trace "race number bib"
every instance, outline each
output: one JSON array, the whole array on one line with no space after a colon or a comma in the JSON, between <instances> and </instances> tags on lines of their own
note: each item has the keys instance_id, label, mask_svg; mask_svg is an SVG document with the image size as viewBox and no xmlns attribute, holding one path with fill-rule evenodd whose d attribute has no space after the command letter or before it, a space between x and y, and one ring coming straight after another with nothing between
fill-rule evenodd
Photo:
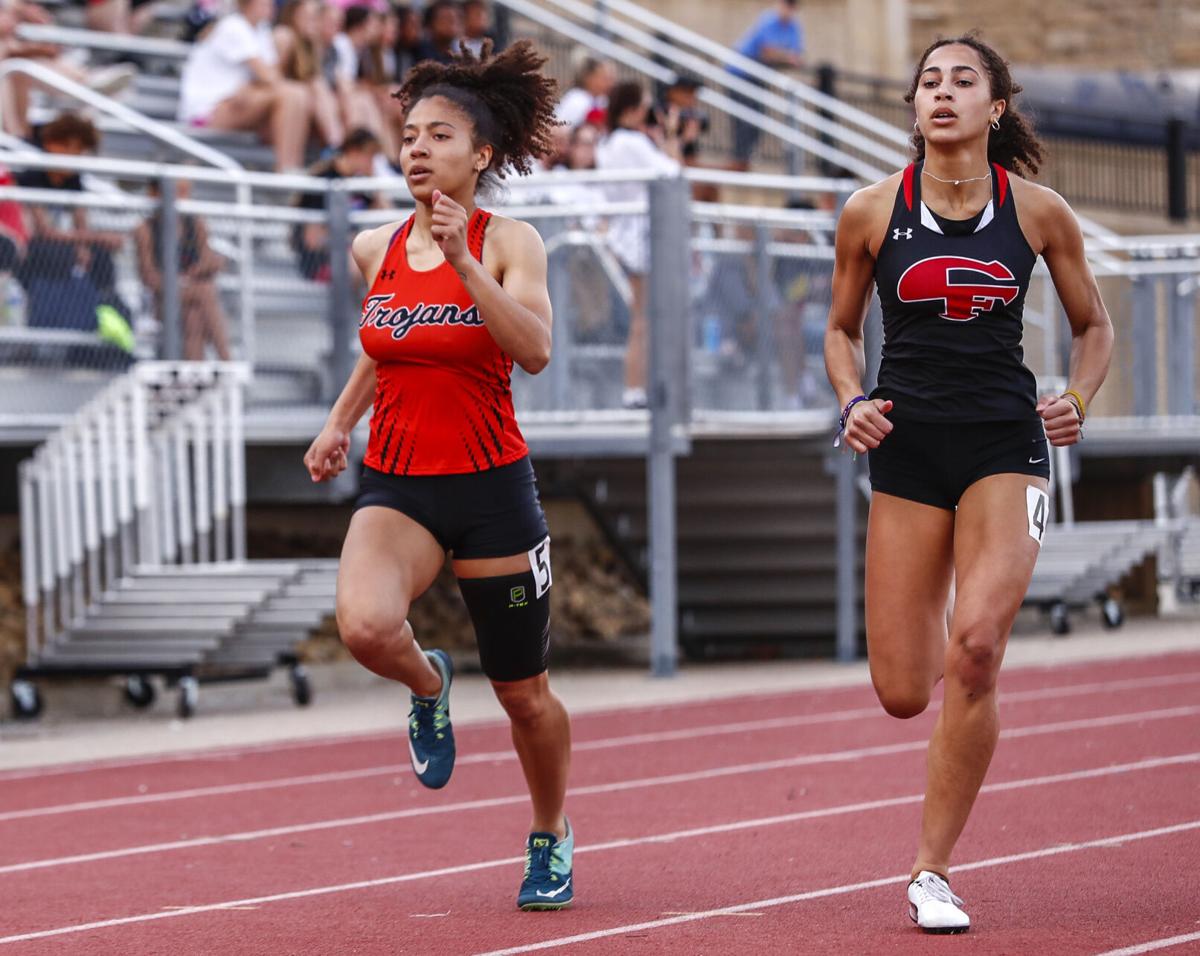
<instances>
[{"instance_id":1,"label":"race number bib","mask_svg":"<svg viewBox=\"0 0 1200 956\"><path fill-rule=\"evenodd\" d=\"M535 597L539 599L552 586L552 576L549 553L550 545L550 540L548 536L528 553L531 570L535 580L536 590Z\"/></svg>"},{"instance_id":2,"label":"race number bib","mask_svg":"<svg viewBox=\"0 0 1200 956\"><path fill-rule=\"evenodd\" d=\"M1048 495L1039 488L1032 486L1027 486L1028 533L1040 546L1044 537L1048 516Z\"/></svg>"}]
</instances>

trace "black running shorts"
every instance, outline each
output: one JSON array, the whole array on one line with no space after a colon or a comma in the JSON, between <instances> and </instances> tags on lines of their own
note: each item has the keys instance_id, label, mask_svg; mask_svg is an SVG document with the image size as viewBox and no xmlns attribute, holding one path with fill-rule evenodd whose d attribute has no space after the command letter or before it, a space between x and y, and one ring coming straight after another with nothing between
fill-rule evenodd
<instances>
[{"instance_id":1,"label":"black running shorts","mask_svg":"<svg viewBox=\"0 0 1200 956\"><path fill-rule=\"evenodd\" d=\"M444 550L452 552L456 560L501 557L528 552L548 537L548 526L540 503L535 476L530 460L526 457L512 463L485 471L463 474L420 476L387 474L364 466L356 508L385 507L399 511L429 530Z\"/></svg>"},{"instance_id":2,"label":"black running shorts","mask_svg":"<svg viewBox=\"0 0 1200 956\"><path fill-rule=\"evenodd\" d=\"M969 423L931 423L893 420L893 429L876 449L869 451L869 467L872 490L943 509L954 510L965 491L975 482L990 475L1012 473L1049 478L1049 446L1040 420Z\"/></svg>"}]
</instances>

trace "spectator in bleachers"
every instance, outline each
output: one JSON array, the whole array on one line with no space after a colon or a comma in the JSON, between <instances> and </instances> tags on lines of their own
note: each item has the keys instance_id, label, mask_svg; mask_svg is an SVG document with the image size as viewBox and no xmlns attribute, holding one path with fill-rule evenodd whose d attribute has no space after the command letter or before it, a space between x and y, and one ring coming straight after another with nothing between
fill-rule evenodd
<instances>
[{"instance_id":1,"label":"spectator in bleachers","mask_svg":"<svg viewBox=\"0 0 1200 956\"><path fill-rule=\"evenodd\" d=\"M484 42L489 40L495 43L495 36L492 29L490 10L486 0L466 0L462 5L462 16L463 20L461 46L478 56L482 50Z\"/></svg>"},{"instance_id":2,"label":"spectator in bleachers","mask_svg":"<svg viewBox=\"0 0 1200 956\"><path fill-rule=\"evenodd\" d=\"M49 14L37 4L26 0L0 0L0 60L20 58L32 60L65 78L107 95L115 95L129 83L135 71L130 64L115 64L97 69L85 70L64 56L60 46L43 42L22 40L15 33L21 23L48 24L53 22ZM44 86L24 74L13 73L0 82L0 110L4 131L22 138L29 138L32 132L28 120L30 90Z\"/></svg>"},{"instance_id":3,"label":"spectator in bleachers","mask_svg":"<svg viewBox=\"0 0 1200 956\"><path fill-rule=\"evenodd\" d=\"M359 128L350 132L335 155L316 164L308 170L309 175L330 179L370 176L381 147L380 141L370 130ZM299 271L306 279L328 282L330 277L330 255L328 231L325 225L320 223L297 223L292 229L291 244L297 255ZM386 203L381 195L361 192L351 192L348 197L351 211L369 208L384 208ZM302 193L294 204L303 209L324 209L326 205L325 193ZM352 277L357 270L351 269Z\"/></svg>"},{"instance_id":4,"label":"spectator in bleachers","mask_svg":"<svg viewBox=\"0 0 1200 956\"><path fill-rule=\"evenodd\" d=\"M419 61L419 51L422 40L422 28L420 15L413 7L402 5L393 8L398 20L398 35L393 48L395 55L393 78L397 83L402 83L409 70Z\"/></svg>"},{"instance_id":5,"label":"spectator in bleachers","mask_svg":"<svg viewBox=\"0 0 1200 956\"><path fill-rule=\"evenodd\" d=\"M736 44L736 50L744 56L772 68L798 68L804 65L804 30L797 17L797 0L777 0L773 8L763 12L753 25ZM734 118L734 169L745 171L749 169L750 158L760 136L759 128L744 121ZM732 65L728 70L737 77L760 86L764 84ZM734 98L751 110L761 111L761 105L752 99L735 94Z\"/></svg>"},{"instance_id":6,"label":"spectator in bleachers","mask_svg":"<svg viewBox=\"0 0 1200 956\"><path fill-rule=\"evenodd\" d=\"M328 146L337 147L343 139L344 130L336 97L321 69L321 0L289 0L282 9L273 32L282 75L285 79L303 84L308 88L311 97L315 127L322 141Z\"/></svg>"},{"instance_id":7,"label":"spectator in bleachers","mask_svg":"<svg viewBox=\"0 0 1200 956\"><path fill-rule=\"evenodd\" d=\"M204 360L209 344L221 360L231 359L226 320L215 279L224 265L224 258L210 248L205 220L192 215L178 215L178 266L180 307L184 360ZM162 238L161 213L157 211L134 230L134 237L140 275L145 286L154 297L160 321L162 317ZM186 200L190 193L190 184L182 180L177 185L177 198ZM151 182L149 194L157 199L159 193L157 182Z\"/></svg>"},{"instance_id":8,"label":"spectator in bleachers","mask_svg":"<svg viewBox=\"0 0 1200 956\"><path fill-rule=\"evenodd\" d=\"M396 156L398 152L389 114L391 108L387 100L387 79L383 74L382 51L381 47L383 20L380 14L371 7L363 4L354 4L345 9L343 29L332 41L336 53L335 86L346 128L369 128L382 143L388 156Z\"/></svg>"},{"instance_id":9,"label":"spectator in bleachers","mask_svg":"<svg viewBox=\"0 0 1200 956\"><path fill-rule=\"evenodd\" d=\"M607 122L608 97L616 82L616 69L610 61L589 56L584 49L583 55L574 57L579 60L574 85L563 96L556 109L556 119L571 128L586 123L591 123L603 129Z\"/></svg>"},{"instance_id":10,"label":"spectator in bleachers","mask_svg":"<svg viewBox=\"0 0 1200 956\"><path fill-rule=\"evenodd\" d=\"M309 89L302 83L282 77L270 22L273 10L272 0L238 0L238 11L224 16L202 33L183 66L179 115L182 122L223 130L254 130L263 133L274 149L276 170L295 170L303 166L304 149L315 117Z\"/></svg>"},{"instance_id":11,"label":"spectator in bleachers","mask_svg":"<svg viewBox=\"0 0 1200 956\"><path fill-rule=\"evenodd\" d=\"M459 51L463 32L461 9L457 0L435 0L424 9L423 20L425 35L417 50L417 62L431 60L441 63L450 63L454 55Z\"/></svg>"},{"instance_id":12,"label":"spectator in bleachers","mask_svg":"<svg viewBox=\"0 0 1200 956\"><path fill-rule=\"evenodd\" d=\"M596 152L596 168L610 170L639 170L678 173L681 159L680 126L677 112L668 118L656 118L647 92L639 81L619 83L612 91L607 110L608 135L599 143ZM646 360L647 334L645 304L645 276L649 266L649 224L647 216L618 216L613 218L608 231L609 247L626 271L632 290L631 316L626 356L624 403L627 407L642 408L646 406ZM608 198L614 202L645 200L647 193L645 183L615 183L607 186Z\"/></svg>"},{"instance_id":13,"label":"spectator in bleachers","mask_svg":"<svg viewBox=\"0 0 1200 956\"><path fill-rule=\"evenodd\" d=\"M85 23L88 29L119 34L142 34L158 14L161 5L155 0L86 0L85 11Z\"/></svg>"},{"instance_id":14,"label":"spectator in bleachers","mask_svg":"<svg viewBox=\"0 0 1200 956\"><path fill-rule=\"evenodd\" d=\"M91 228L87 209L81 206L28 205L26 209L29 243L17 273L27 295L27 325L93 331L97 330L97 309L106 304L116 309L127 319L130 313L118 297L112 254L123 245L123 234ZM94 151L100 139L92 122L74 113L64 113L38 130L40 144L47 153L76 157ZM17 184L24 187L69 192L83 192L82 180L76 172L53 169L30 169L17 174Z\"/></svg>"}]
</instances>

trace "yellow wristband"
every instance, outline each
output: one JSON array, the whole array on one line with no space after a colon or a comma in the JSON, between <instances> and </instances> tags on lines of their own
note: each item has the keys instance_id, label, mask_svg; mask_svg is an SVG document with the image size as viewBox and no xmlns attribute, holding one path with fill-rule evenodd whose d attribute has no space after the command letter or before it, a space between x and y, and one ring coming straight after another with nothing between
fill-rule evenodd
<instances>
[{"instance_id":1,"label":"yellow wristband","mask_svg":"<svg viewBox=\"0 0 1200 956\"><path fill-rule=\"evenodd\" d=\"M1081 420L1086 419L1086 404L1079 392L1073 389L1068 389L1060 396L1065 398L1069 396L1074 398L1078 406Z\"/></svg>"}]
</instances>

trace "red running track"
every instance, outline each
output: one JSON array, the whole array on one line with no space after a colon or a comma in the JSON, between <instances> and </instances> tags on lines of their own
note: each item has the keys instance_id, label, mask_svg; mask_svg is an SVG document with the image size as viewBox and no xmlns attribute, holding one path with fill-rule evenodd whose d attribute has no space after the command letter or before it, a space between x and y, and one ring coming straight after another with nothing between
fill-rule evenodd
<instances>
[{"instance_id":1,"label":"red running track","mask_svg":"<svg viewBox=\"0 0 1200 956\"><path fill-rule=\"evenodd\" d=\"M917 953L955 947L977 953L1200 952L1200 653L1007 673L1001 686L1003 735L984 791L958 850L954 884L974 918L970 935L953 939L922 937L905 916L904 885L919 825L924 753L934 713L906 722L886 718L865 687L624 710L575 718L576 753L568 809L578 835L575 906L565 912L524 914L514 908L528 803L504 725L463 726L458 733L460 762L450 787L435 794L417 786L406 764L402 733L143 760L0 774L0 954L467 954L553 950L584 953Z\"/></svg>"}]
</instances>

